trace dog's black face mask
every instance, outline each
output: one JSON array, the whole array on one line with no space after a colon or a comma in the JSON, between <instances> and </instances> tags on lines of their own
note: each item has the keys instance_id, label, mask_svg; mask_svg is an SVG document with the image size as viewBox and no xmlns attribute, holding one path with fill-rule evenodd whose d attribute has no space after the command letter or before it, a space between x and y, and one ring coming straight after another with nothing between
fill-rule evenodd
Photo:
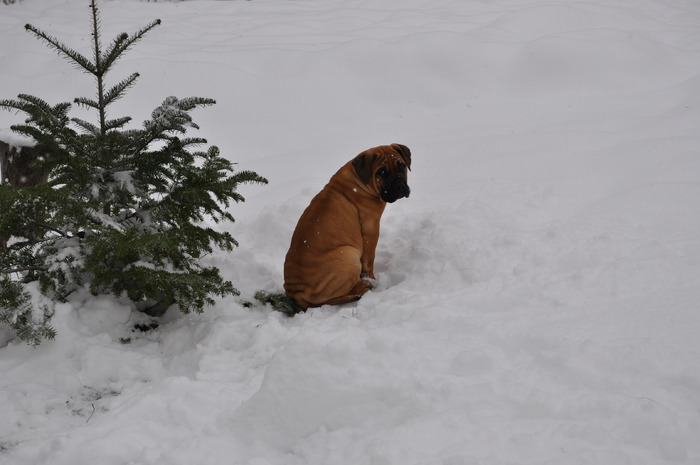
<instances>
[{"instance_id":1,"label":"dog's black face mask","mask_svg":"<svg viewBox=\"0 0 700 465\"><path fill-rule=\"evenodd\" d=\"M377 175L380 181L379 185L381 186L380 195L381 199L388 203L392 203L401 198L409 197L410 193L410 189L406 181L406 165L400 162L397 166L397 172L389 173L388 168L383 168L378 171Z\"/></svg>"}]
</instances>

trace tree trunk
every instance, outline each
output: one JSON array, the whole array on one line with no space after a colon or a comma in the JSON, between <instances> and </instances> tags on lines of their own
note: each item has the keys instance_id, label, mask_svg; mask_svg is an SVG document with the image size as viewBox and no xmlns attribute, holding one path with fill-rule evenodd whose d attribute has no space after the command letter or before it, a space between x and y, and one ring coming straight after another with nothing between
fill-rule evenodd
<instances>
[{"instance_id":1,"label":"tree trunk","mask_svg":"<svg viewBox=\"0 0 700 465\"><path fill-rule=\"evenodd\" d=\"M0 178L2 182L17 187L24 187L35 186L43 183L48 180L48 173L34 167L33 163L38 157L34 152L33 147L14 147L0 140Z\"/></svg>"},{"instance_id":2,"label":"tree trunk","mask_svg":"<svg viewBox=\"0 0 700 465\"><path fill-rule=\"evenodd\" d=\"M35 186L44 183L48 180L48 173L33 166L38 157L32 147L15 147L0 140L0 179L3 184L5 183L15 187L26 187ZM0 251L6 249L8 237L0 237Z\"/></svg>"}]
</instances>

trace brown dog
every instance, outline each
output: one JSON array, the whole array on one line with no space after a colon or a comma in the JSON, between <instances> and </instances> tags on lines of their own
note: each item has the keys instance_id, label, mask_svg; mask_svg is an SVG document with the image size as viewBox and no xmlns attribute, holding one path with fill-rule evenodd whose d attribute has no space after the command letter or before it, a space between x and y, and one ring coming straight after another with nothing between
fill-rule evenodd
<instances>
[{"instance_id":1,"label":"brown dog","mask_svg":"<svg viewBox=\"0 0 700 465\"><path fill-rule=\"evenodd\" d=\"M373 287L375 251L380 229L380 219L387 202L391 203L410 194L410 190L407 184L407 172L410 168L411 154L407 147L399 144L372 148L360 154L341 168L330 180L320 193L315 196L300 218L293 235L284 265L285 293L304 309L326 304L337 305L357 300Z\"/></svg>"}]
</instances>

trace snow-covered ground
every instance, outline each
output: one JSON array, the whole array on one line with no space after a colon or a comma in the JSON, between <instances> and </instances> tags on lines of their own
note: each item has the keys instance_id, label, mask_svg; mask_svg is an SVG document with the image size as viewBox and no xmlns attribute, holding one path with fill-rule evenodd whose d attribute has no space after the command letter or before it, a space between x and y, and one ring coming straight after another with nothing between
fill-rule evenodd
<instances>
[{"instance_id":1,"label":"snow-covered ground","mask_svg":"<svg viewBox=\"0 0 700 465\"><path fill-rule=\"evenodd\" d=\"M164 21L120 61L113 80L140 71L140 81L119 105L120 111L142 121L167 95L214 97L219 104L195 113L201 134L236 162L269 178L270 185L243 187L247 201L231 209L238 222L227 226L242 245L233 253L208 257L243 292L196 316L170 311L155 332L132 332L135 320L126 301L80 295L58 306L53 322L59 337L34 349L0 331L0 461L3 465L158 464L329 465L700 464L700 5L696 0L489 0L316 0L194 1L175 3L116 0L102 4L104 40L159 18ZM310 199L342 164L368 147L395 142L409 146L413 151L412 196L387 207L377 255L378 287L353 306L321 308L290 319L267 308L241 306L258 289L281 290L283 260L293 228ZM91 83L22 29L27 21L89 54L88 0L28 0L0 8L1 98L29 92L53 103L92 93ZM0 128L20 121L20 115L2 112Z\"/></svg>"}]
</instances>

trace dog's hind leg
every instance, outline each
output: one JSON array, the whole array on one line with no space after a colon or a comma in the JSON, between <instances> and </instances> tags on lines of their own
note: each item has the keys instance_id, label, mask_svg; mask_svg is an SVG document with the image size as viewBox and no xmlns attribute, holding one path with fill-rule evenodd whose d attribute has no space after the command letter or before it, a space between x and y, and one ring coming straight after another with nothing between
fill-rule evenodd
<instances>
[{"instance_id":1,"label":"dog's hind leg","mask_svg":"<svg viewBox=\"0 0 700 465\"><path fill-rule=\"evenodd\" d=\"M325 302L321 305L329 304L327 305L339 305L356 301L360 299L363 295L374 287L372 280L366 279L366 278L358 281L347 294L342 296L336 297Z\"/></svg>"},{"instance_id":2,"label":"dog's hind leg","mask_svg":"<svg viewBox=\"0 0 700 465\"><path fill-rule=\"evenodd\" d=\"M324 270L316 269L316 275L319 279L314 286L309 286L305 299L311 306L336 305L355 301L372 288L374 283L372 279L362 277L361 252L352 246L343 246L329 252L324 258L326 263L333 264Z\"/></svg>"}]
</instances>

